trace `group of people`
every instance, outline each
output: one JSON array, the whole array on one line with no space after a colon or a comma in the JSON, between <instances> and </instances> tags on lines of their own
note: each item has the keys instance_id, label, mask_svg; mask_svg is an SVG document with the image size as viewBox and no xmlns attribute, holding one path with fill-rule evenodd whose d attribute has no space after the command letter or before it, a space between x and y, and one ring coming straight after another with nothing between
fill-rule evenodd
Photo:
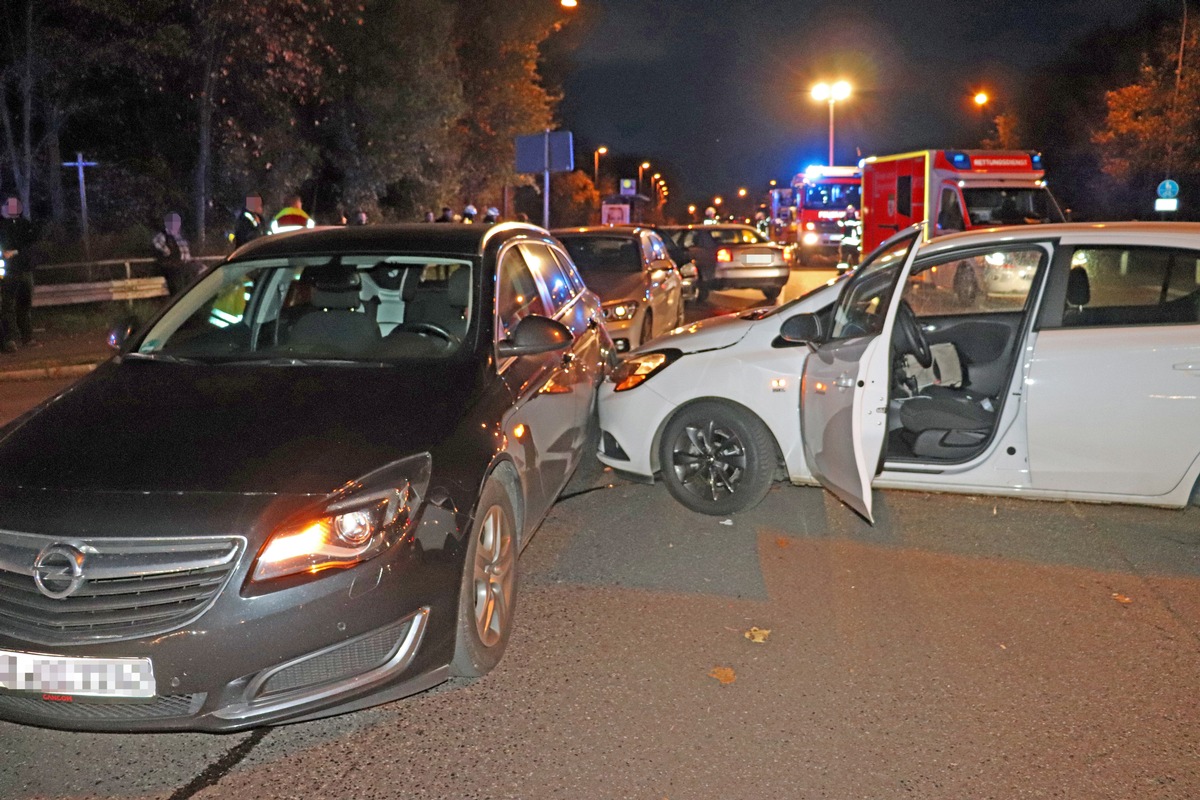
<instances>
[{"instance_id":1,"label":"group of people","mask_svg":"<svg viewBox=\"0 0 1200 800\"><path fill-rule=\"evenodd\" d=\"M443 206L440 216L435 217L432 211L425 211L425 221L436 223L457 223L472 224L478 222L485 224L492 224L501 221L500 212L496 207L488 207L482 219L477 220L478 212L475 206L468 203L464 208L462 213L456 215L449 206Z\"/></svg>"}]
</instances>

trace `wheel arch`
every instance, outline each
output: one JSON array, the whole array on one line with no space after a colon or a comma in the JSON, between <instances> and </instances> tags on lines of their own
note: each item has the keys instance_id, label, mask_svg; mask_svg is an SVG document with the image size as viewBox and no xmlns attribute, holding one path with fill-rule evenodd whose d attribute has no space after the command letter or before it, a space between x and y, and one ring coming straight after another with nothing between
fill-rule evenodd
<instances>
[{"instance_id":1,"label":"wheel arch","mask_svg":"<svg viewBox=\"0 0 1200 800\"><path fill-rule=\"evenodd\" d=\"M786 468L784 454L774 431L764 418L752 408L729 398L714 396L702 396L692 398L676 407L660 421L655 431L650 444L650 463L653 474L657 475L661 470L659 455L663 433L668 425L681 413L695 405L710 402L725 406L742 415L752 417L762 424L769 434L774 450L778 468Z\"/></svg>"},{"instance_id":2,"label":"wheel arch","mask_svg":"<svg viewBox=\"0 0 1200 800\"><path fill-rule=\"evenodd\" d=\"M484 488L488 482L494 480L500 484L508 494L516 517L514 521L519 538L518 547L522 547L527 539L526 525L526 495L524 483L520 472L515 464L509 458L499 457L490 466L479 486L477 492L476 508L472 515L472 525L478 510L478 498L482 496Z\"/></svg>"}]
</instances>

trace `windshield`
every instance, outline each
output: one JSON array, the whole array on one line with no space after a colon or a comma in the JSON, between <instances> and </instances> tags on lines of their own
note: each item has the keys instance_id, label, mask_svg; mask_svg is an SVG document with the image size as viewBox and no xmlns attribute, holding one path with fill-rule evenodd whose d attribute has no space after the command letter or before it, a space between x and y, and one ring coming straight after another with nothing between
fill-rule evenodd
<instances>
[{"instance_id":1,"label":"windshield","mask_svg":"<svg viewBox=\"0 0 1200 800\"><path fill-rule=\"evenodd\" d=\"M770 241L753 228L746 227L728 228L720 228L712 227L706 229L711 235L714 242L722 245L755 244L766 243Z\"/></svg>"},{"instance_id":2,"label":"windshield","mask_svg":"<svg viewBox=\"0 0 1200 800\"><path fill-rule=\"evenodd\" d=\"M454 259L375 255L306 257L220 265L177 301L149 331L133 351L134 355L229 363L386 362L445 357L460 351L475 304L472 264Z\"/></svg>"},{"instance_id":3,"label":"windshield","mask_svg":"<svg viewBox=\"0 0 1200 800\"><path fill-rule=\"evenodd\" d=\"M624 273L638 273L643 269L639 245L635 239L627 237L598 236L559 237L578 269L585 274L589 272Z\"/></svg>"},{"instance_id":4,"label":"windshield","mask_svg":"<svg viewBox=\"0 0 1200 800\"><path fill-rule=\"evenodd\" d=\"M833 326L829 339L835 340L880 333L883 328L892 296L909 252L919 238L920 230L915 228L903 232L882 244L857 273L853 281L844 288L834 315Z\"/></svg>"},{"instance_id":5,"label":"windshield","mask_svg":"<svg viewBox=\"0 0 1200 800\"><path fill-rule=\"evenodd\" d=\"M859 183L852 184L815 184L806 186L802 197L803 207L808 209L845 211L847 205L853 204L857 207L861 206L861 192Z\"/></svg>"},{"instance_id":6,"label":"windshield","mask_svg":"<svg viewBox=\"0 0 1200 800\"><path fill-rule=\"evenodd\" d=\"M1063 222L1064 218L1052 195L1045 187L1030 188L964 188L963 193L969 219L973 226L1033 224L1038 223Z\"/></svg>"}]
</instances>

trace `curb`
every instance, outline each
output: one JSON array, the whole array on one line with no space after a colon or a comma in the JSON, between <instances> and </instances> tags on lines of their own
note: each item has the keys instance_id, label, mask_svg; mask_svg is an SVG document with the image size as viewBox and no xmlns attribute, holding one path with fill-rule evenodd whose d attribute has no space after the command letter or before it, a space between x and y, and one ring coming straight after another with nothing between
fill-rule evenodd
<instances>
[{"instance_id":1,"label":"curb","mask_svg":"<svg viewBox=\"0 0 1200 800\"><path fill-rule=\"evenodd\" d=\"M0 371L0 382L7 381L28 381L63 378L75 378L83 376L91 372L98 366L99 362L92 363L69 365L60 365L5 371Z\"/></svg>"}]
</instances>

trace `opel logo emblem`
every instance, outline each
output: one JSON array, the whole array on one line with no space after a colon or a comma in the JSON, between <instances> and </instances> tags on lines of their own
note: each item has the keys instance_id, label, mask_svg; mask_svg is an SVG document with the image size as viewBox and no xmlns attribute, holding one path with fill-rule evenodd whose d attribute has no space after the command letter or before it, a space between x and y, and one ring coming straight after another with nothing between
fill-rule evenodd
<instances>
[{"instance_id":1,"label":"opel logo emblem","mask_svg":"<svg viewBox=\"0 0 1200 800\"><path fill-rule=\"evenodd\" d=\"M77 591L84 581L82 568L85 556L83 552L69 545L55 544L42 550L34 562L34 580L39 592L52 599L65 599Z\"/></svg>"}]
</instances>

